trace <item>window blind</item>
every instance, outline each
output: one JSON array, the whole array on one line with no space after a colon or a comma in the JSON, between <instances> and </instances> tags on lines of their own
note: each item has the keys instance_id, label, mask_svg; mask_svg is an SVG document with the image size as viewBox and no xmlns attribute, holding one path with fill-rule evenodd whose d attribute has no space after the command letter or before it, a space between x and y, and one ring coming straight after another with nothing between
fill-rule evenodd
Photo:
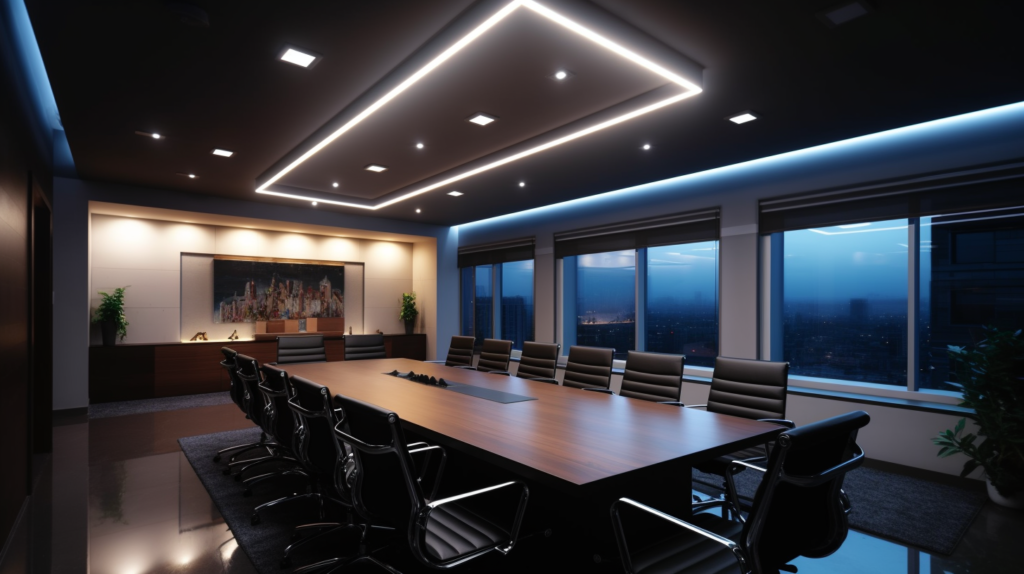
<instances>
[{"instance_id":1,"label":"window blind","mask_svg":"<svg viewBox=\"0 0 1024 574\"><path fill-rule=\"evenodd\" d=\"M534 259L535 238L531 237L513 240L472 246L459 247L458 264L459 268L471 267L479 265L494 264Z\"/></svg>"},{"instance_id":2,"label":"window blind","mask_svg":"<svg viewBox=\"0 0 1024 574\"><path fill-rule=\"evenodd\" d=\"M716 208L695 212L683 213L556 233L554 237L556 258L587 254L714 240L719 239L720 223L720 210Z\"/></svg>"}]
</instances>

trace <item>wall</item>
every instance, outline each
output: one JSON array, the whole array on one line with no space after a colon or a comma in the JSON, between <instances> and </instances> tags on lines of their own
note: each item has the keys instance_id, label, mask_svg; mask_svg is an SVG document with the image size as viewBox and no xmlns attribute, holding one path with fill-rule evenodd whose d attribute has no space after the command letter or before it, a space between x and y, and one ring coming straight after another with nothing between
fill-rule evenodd
<instances>
[{"instance_id":1,"label":"wall","mask_svg":"<svg viewBox=\"0 0 1024 574\"><path fill-rule=\"evenodd\" d=\"M90 311L93 288L90 239L92 220L89 202L185 211L212 216L249 218L297 225L335 228L373 233L386 233L422 237L426 249L435 253L432 261L428 252L414 253L419 242L408 243L399 248L387 241L369 241L361 248L363 261L378 260L380 265L366 268L365 329L371 332L377 328L387 332L401 332L396 302L392 296L424 284L428 280L417 281L417 272L438 276L436 301L430 301L428 292L424 303L434 308L433 312L423 314L417 330L428 334L428 357L433 358L432 352L445 353L451 336L457 333L458 301L457 283L444 278L448 275L457 275L457 232L451 228L416 223L350 215L329 210L235 200L203 195L66 178L54 178L54 274L55 296L54 312L55 348L61 349L61 356L54 364L54 409L78 408L88 405L88 348L91 334ZM266 241L260 249L278 249L288 241L309 242L309 234L285 233L280 236L295 236L282 242ZM122 240L118 248L146 254ZM185 228L172 226L164 230L169 234L182 233ZM215 252L217 239L214 232L213 246L206 253ZM371 294L369 287L371 283L382 287ZM187 244L193 240L181 238L178 243ZM165 303L152 302L152 310ZM141 308L141 300L131 302ZM428 330L433 323L436 332Z\"/></svg>"},{"instance_id":2,"label":"wall","mask_svg":"<svg viewBox=\"0 0 1024 574\"><path fill-rule=\"evenodd\" d=\"M714 207L721 207L720 278L720 349L723 356L759 358L759 247L757 222L758 200L830 188L1024 158L1024 102L850 140L606 193L579 200L458 226L460 245L468 246L522 237L526 228L536 235L538 271L536 277L537 339L554 341L555 309L561 309L556 294L555 274L547 272L555 232ZM957 417L872 406L873 425L861 435L869 456L947 473L959 473L963 458L937 459L929 438L957 421ZM863 405L800 397L792 400L789 416L804 423L857 408ZM704 403L707 397L707 386L695 385L685 393L687 402Z\"/></svg>"},{"instance_id":3,"label":"wall","mask_svg":"<svg viewBox=\"0 0 1024 574\"><path fill-rule=\"evenodd\" d=\"M116 287L130 285L125 298L126 317L130 325L124 343L145 343L187 340L197 331L205 331L210 339L223 340L236 328L243 339L253 338L255 324L217 324L212 322L212 257L183 257L181 253L250 256L349 262L345 276L346 326L352 326L355 333L382 331L386 333L403 332L404 327L397 318L401 293L413 290L413 244L195 224L93 214L91 218L91 270L90 308L95 309L100 303L99 291L109 292ZM431 278L434 274L436 251L431 243L424 243L419 251ZM432 290L419 296L427 307L423 316L437 312ZM98 330L95 325L91 331L90 344L101 343ZM437 322L430 316L431 326Z\"/></svg>"}]
</instances>

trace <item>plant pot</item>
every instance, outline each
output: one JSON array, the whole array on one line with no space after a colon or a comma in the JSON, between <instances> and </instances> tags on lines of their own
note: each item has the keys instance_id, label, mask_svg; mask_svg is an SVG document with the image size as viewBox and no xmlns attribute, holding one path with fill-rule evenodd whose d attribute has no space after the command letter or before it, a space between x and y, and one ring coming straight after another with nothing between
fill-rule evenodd
<instances>
[{"instance_id":1,"label":"plant pot","mask_svg":"<svg viewBox=\"0 0 1024 574\"><path fill-rule=\"evenodd\" d=\"M112 346L116 345L117 335L117 323L113 321L103 321L100 323L103 346Z\"/></svg>"},{"instance_id":2,"label":"plant pot","mask_svg":"<svg viewBox=\"0 0 1024 574\"><path fill-rule=\"evenodd\" d=\"M1008 508L1020 510L1024 508L1024 491L1019 491L1010 497L1006 497L1000 494L997 489L993 486L992 482L986 479L987 490L990 500L997 504Z\"/></svg>"},{"instance_id":3,"label":"plant pot","mask_svg":"<svg viewBox=\"0 0 1024 574\"><path fill-rule=\"evenodd\" d=\"M415 319L408 319L404 321L405 329L405 335L409 335L413 334L415 325Z\"/></svg>"}]
</instances>

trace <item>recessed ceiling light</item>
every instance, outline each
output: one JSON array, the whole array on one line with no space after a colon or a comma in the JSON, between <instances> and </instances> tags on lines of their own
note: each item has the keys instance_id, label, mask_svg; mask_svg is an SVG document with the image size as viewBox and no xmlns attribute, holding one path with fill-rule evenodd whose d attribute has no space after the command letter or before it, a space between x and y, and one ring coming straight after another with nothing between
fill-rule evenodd
<instances>
[{"instance_id":1,"label":"recessed ceiling light","mask_svg":"<svg viewBox=\"0 0 1024 574\"><path fill-rule=\"evenodd\" d=\"M750 112L744 112L737 115L728 118L728 120L736 124L743 124L758 119L758 116Z\"/></svg>"},{"instance_id":2,"label":"recessed ceiling light","mask_svg":"<svg viewBox=\"0 0 1024 574\"><path fill-rule=\"evenodd\" d=\"M286 47L286 49L280 54L279 59L286 62L306 68L308 68L320 58L318 55L299 50L292 47Z\"/></svg>"},{"instance_id":3,"label":"recessed ceiling light","mask_svg":"<svg viewBox=\"0 0 1024 574\"><path fill-rule=\"evenodd\" d=\"M464 195L462 192L456 191L452 191L447 194L447 195L455 197L458 197Z\"/></svg>"},{"instance_id":4,"label":"recessed ceiling light","mask_svg":"<svg viewBox=\"0 0 1024 574\"><path fill-rule=\"evenodd\" d=\"M186 177L191 179L195 179L198 177L194 174L190 173L184 173L180 172L176 174L183 177Z\"/></svg>"},{"instance_id":5,"label":"recessed ceiling light","mask_svg":"<svg viewBox=\"0 0 1024 574\"><path fill-rule=\"evenodd\" d=\"M525 187L525 182L520 182L519 185L520 188Z\"/></svg>"},{"instance_id":6,"label":"recessed ceiling light","mask_svg":"<svg viewBox=\"0 0 1024 574\"><path fill-rule=\"evenodd\" d=\"M470 122L481 126L485 126L495 121L497 117L492 116L482 113L478 113L467 120Z\"/></svg>"},{"instance_id":7,"label":"recessed ceiling light","mask_svg":"<svg viewBox=\"0 0 1024 574\"><path fill-rule=\"evenodd\" d=\"M872 11L872 7L862 0L858 0L853 2L848 2L838 6L822 11L817 14L818 18L827 26L831 28L839 26L866 15Z\"/></svg>"},{"instance_id":8,"label":"recessed ceiling light","mask_svg":"<svg viewBox=\"0 0 1024 574\"><path fill-rule=\"evenodd\" d=\"M147 137L154 139L160 139L164 136L158 133L154 133L139 131L135 131L135 134L140 136Z\"/></svg>"},{"instance_id":9,"label":"recessed ceiling light","mask_svg":"<svg viewBox=\"0 0 1024 574\"><path fill-rule=\"evenodd\" d=\"M559 70L554 73L551 77L559 81L567 79L575 75L571 71L565 70Z\"/></svg>"},{"instance_id":10,"label":"recessed ceiling light","mask_svg":"<svg viewBox=\"0 0 1024 574\"><path fill-rule=\"evenodd\" d=\"M228 150L220 149L214 149L211 153L218 156L225 157L231 157L234 152Z\"/></svg>"},{"instance_id":11,"label":"recessed ceiling light","mask_svg":"<svg viewBox=\"0 0 1024 574\"><path fill-rule=\"evenodd\" d=\"M416 211L417 214L421 213L421 209L417 208Z\"/></svg>"},{"instance_id":12,"label":"recessed ceiling light","mask_svg":"<svg viewBox=\"0 0 1024 574\"><path fill-rule=\"evenodd\" d=\"M365 171L366 170L378 173L385 171L386 171L386 167L374 164L370 164L365 167Z\"/></svg>"},{"instance_id":13,"label":"recessed ceiling light","mask_svg":"<svg viewBox=\"0 0 1024 574\"><path fill-rule=\"evenodd\" d=\"M644 144L642 147L643 150L649 150L651 149L651 145L649 144Z\"/></svg>"},{"instance_id":14,"label":"recessed ceiling light","mask_svg":"<svg viewBox=\"0 0 1024 574\"><path fill-rule=\"evenodd\" d=\"M422 149L424 148L424 144L422 143L417 143L416 146L417 149Z\"/></svg>"},{"instance_id":15,"label":"recessed ceiling light","mask_svg":"<svg viewBox=\"0 0 1024 574\"><path fill-rule=\"evenodd\" d=\"M332 187L337 188L339 187L339 183L337 182L333 182L332 185Z\"/></svg>"},{"instance_id":16,"label":"recessed ceiling light","mask_svg":"<svg viewBox=\"0 0 1024 574\"><path fill-rule=\"evenodd\" d=\"M318 203L317 201L314 201L310 203L313 205L311 206L315 207L319 204Z\"/></svg>"},{"instance_id":17,"label":"recessed ceiling light","mask_svg":"<svg viewBox=\"0 0 1024 574\"><path fill-rule=\"evenodd\" d=\"M158 133L154 133L150 136L154 139L161 139L162 136Z\"/></svg>"},{"instance_id":18,"label":"recessed ceiling light","mask_svg":"<svg viewBox=\"0 0 1024 574\"><path fill-rule=\"evenodd\" d=\"M190 179L194 179L197 177L193 174L188 174L188 176Z\"/></svg>"}]
</instances>

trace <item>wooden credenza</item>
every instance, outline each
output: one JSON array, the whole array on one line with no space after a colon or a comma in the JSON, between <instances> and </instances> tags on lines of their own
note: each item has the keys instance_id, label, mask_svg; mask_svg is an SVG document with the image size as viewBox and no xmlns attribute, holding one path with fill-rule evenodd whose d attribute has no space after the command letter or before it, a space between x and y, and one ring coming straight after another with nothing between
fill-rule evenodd
<instances>
[{"instance_id":1,"label":"wooden credenza","mask_svg":"<svg viewBox=\"0 0 1024 574\"><path fill-rule=\"evenodd\" d=\"M276 335L266 340L136 344L121 344L113 346L91 346L89 356L89 385L90 403L97 403L177 396L229 390L228 375L219 364L223 357L220 349L225 346L255 358L261 363L274 362L277 356ZM384 338L387 357L426 360L426 334L386 334ZM325 345L328 362L344 360L344 341L341 333L325 334Z\"/></svg>"}]
</instances>

